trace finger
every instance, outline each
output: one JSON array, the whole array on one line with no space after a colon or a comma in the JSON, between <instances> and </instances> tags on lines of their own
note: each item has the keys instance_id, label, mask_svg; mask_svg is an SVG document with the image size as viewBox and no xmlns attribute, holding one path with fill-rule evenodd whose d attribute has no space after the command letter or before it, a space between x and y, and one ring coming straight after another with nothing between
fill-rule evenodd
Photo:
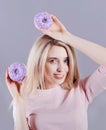
<instances>
[{"instance_id":1,"label":"finger","mask_svg":"<svg viewBox=\"0 0 106 130\"><path fill-rule=\"evenodd\" d=\"M19 96L19 92L18 88L19 84L11 80L8 73L8 70L6 70L5 77L5 81L7 85L9 91L12 97L14 98Z\"/></svg>"},{"instance_id":2,"label":"finger","mask_svg":"<svg viewBox=\"0 0 106 130\"><path fill-rule=\"evenodd\" d=\"M8 71L7 69L6 73L6 77L5 75L6 79L5 77L7 83L11 85L9 86L16 85L14 84L17 83L12 80L11 79L9 76Z\"/></svg>"},{"instance_id":3,"label":"finger","mask_svg":"<svg viewBox=\"0 0 106 130\"><path fill-rule=\"evenodd\" d=\"M61 23L57 17L53 15L51 15L52 18L54 22L58 23L62 24Z\"/></svg>"},{"instance_id":4,"label":"finger","mask_svg":"<svg viewBox=\"0 0 106 130\"><path fill-rule=\"evenodd\" d=\"M11 83L11 80L8 73L8 69L7 68L5 75L5 79L7 83Z\"/></svg>"},{"instance_id":5,"label":"finger","mask_svg":"<svg viewBox=\"0 0 106 130\"><path fill-rule=\"evenodd\" d=\"M51 16L53 20L55 24L56 23L62 27L62 29L66 30L65 26L64 26L56 16L52 15Z\"/></svg>"}]
</instances>

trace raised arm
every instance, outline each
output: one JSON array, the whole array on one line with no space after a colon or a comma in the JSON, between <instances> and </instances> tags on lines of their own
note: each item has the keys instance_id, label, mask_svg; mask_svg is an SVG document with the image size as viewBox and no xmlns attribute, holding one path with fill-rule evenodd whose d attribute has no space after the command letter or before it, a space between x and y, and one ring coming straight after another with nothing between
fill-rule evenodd
<instances>
[{"instance_id":1,"label":"raised arm","mask_svg":"<svg viewBox=\"0 0 106 130\"><path fill-rule=\"evenodd\" d=\"M26 110L25 104L25 100L21 98L19 99L18 97L18 100L14 100L13 103L13 111L14 125L14 130L29 130L29 129L26 118L26 112L25 108Z\"/></svg>"},{"instance_id":2,"label":"raised arm","mask_svg":"<svg viewBox=\"0 0 106 130\"><path fill-rule=\"evenodd\" d=\"M66 43L67 43L71 45L72 46L85 54L93 60L98 64L102 65L106 67L106 48L100 45L90 41L84 39L71 34L69 34L68 36L67 34Z\"/></svg>"},{"instance_id":3,"label":"raised arm","mask_svg":"<svg viewBox=\"0 0 106 130\"><path fill-rule=\"evenodd\" d=\"M46 30L41 29L42 32L54 38L55 39L60 40L72 46L85 54L93 60L98 64L102 65L106 67L106 48L100 45L90 41L84 39L74 35L69 32L64 26L55 16L51 15L52 19L53 19L53 23L50 29Z\"/></svg>"},{"instance_id":4,"label":"raised arm","mask_svg":"<svg viewBox=\"0 0 106 130\"><path fill-rule=\"evenodd\" d=\"M14 130L29 130L26 118L26 100L21 96L20 92L22 87L24 87L24 84L21 84L13 81L9 78L8 71L6 73L6 83L10 93L13 99L13 111L14 125Z\"/></svg>"}]
</instances>

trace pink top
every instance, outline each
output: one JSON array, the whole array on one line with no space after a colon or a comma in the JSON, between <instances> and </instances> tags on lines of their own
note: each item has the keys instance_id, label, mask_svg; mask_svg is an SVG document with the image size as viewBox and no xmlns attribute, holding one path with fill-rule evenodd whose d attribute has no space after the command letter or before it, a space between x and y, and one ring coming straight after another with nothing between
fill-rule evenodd
<instances>
[{"instance_id":1,"label":"pink top","mask_svg":"<svg viewBox=\"0 0 106 130\"><path fill-rule=\"evenodd\" d=\"M106 88L106 68L105 68L102 66L100 66L93 74L82 80L81 79L77 88L73 88L71 91L67 90L64 89L59 86L50 89L44 90L37 90L35 94L29 98L28 99L27 105L27 110L26 117L28 118L28 122L30 129L31 130L87 130L88 126L87 119L87 111L89 103L91 103L91 102L95 96L96 96Z\"/></svg>"}]
</instances>

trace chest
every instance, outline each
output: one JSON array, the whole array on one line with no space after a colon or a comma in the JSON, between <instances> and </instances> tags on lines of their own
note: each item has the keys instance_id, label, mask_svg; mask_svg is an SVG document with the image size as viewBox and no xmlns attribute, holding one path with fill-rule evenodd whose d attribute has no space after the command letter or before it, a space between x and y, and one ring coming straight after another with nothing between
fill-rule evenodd
<instances>
[{"instance_id":1,"label":"chest","mask_svg":"<svg viewBox=\"0 0 106 130\"><path fill-rule=\"evenodd\" d=\"M39 130L57 130L86 130L87 128L87 107L83 98L82 97L81 95L80 98L77 94L77 96L68 95L64 100L57 105L55 97L54 96L54 100L48 104L42 104L42 107L39 109L34 110L32 113L33 116L30 116L30 122L31 126L38 128L36 129ZM36 130L35 128L34 130Z\"/></svg>"}]
</instances>

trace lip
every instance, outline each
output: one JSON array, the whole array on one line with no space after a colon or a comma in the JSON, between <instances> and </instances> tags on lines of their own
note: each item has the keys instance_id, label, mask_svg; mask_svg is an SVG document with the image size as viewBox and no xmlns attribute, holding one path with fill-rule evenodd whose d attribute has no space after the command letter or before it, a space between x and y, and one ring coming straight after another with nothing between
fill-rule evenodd
<instances>
[{"instance_id":1,"label":"lip","mask_svg":"<svg viewBox=\"0 0 106 130\"><path fill-rule=\"evenodd\" d=\"M63 79L64 77L64 75L62 74L54 74L54 77L57 79Z\"/></svg>"}]
</instances>

